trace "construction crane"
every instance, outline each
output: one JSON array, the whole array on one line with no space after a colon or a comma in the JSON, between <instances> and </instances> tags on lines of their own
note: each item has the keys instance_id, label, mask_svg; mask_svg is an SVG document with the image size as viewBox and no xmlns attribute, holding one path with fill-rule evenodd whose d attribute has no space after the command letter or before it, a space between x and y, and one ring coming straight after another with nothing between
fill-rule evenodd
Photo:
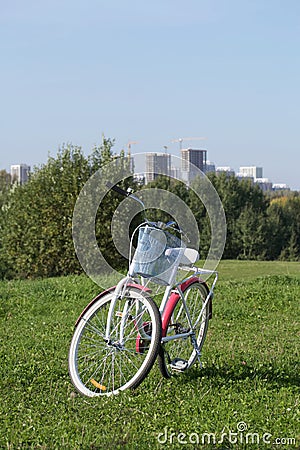
<instances>
[{"instance_id":1,"label":"construction crane","mask_svg":"<svg viewBox=\"0 0 300 450\"><path fill-rule=\"evenodd\" d=\"M185 141L200 141L207 140L207 138L205 137L189 137L187 138L183 138L175 139L170 142L174 143L179 142L180 146L180 151L182 148L182 142Z\"/></svg>"},{"instance_id":2,"label":"construction crane","mask_svg":"<svg viewBox=\"0 0 300 450\"><path fill-rule=\"evenodd\" d=\"M127 150L128 148L127 155L129 159L131 156L131 145L138 144L138 142L136 141L129 141L127 144Z\"/></svg>"}]
</instances>

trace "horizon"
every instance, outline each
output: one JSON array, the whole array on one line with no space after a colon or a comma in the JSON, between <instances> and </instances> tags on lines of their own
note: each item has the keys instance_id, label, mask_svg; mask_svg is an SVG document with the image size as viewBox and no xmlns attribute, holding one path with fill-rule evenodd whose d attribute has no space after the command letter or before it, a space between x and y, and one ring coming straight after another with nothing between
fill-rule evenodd
<instances>
[{"instance_id":1,"label":"horizon","mask_svg":"<svg viewBox=\"0 0 300 450\"><path fill-rule=\"evenodd\" d=\"M292 189L285 181L279 182L275 182L268 177L264 173L264 167L258 166L254 164L246 166L247 165L239 166L239 170L232 166L224 165L226 166L221 166L217 165L214 161L207 159L206 161L206 165L214 165L216 170L207 172L205 169L204 173L214 172L215 173L219 172L234 171L233 175L241 179L244 177L247 178L252 178L255 183L259 180L265 183L271 183L272 187L282 185L286 186L279 189L283 190L288 189L293 192L300 192L300 189ZM160 151L144 152L138 153L130 152L131 158L143 155L152 154L158 154L167 155L171 156L173 164L170 168L179 168L181 171L181 167L176 164L179 160L182 161L181 156L172 154L168 152L165 147L165 151ZM263 177L259 178L251 177L242 174L241 169L244 168L261 168ZM42 168L47 162L43 163L39 165L31 165L24 162L16 164L12 164L9 169L4 168L0 168L0 170L6 170L7 173L11 173L11 168L16 165L24 165L28 166L31 173L33 170ZM206 151L208 155L208 150L205 148L186 147L179 150L186 150L191 149L193 150ZM147 171L144 170L140 171L135 171L134 174L137 175L145 175ZM128 149L125 153L125 157L129 156Z\"/></svg>"}]
</instances>

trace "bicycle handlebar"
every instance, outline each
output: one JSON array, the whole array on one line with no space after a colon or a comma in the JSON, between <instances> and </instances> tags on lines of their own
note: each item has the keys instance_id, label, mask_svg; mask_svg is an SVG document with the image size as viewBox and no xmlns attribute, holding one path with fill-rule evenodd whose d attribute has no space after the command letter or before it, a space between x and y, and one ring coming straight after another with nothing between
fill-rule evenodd
<instances>
[{"instance_id":1,"label":"bicycle handlebar","mask_svg":"<svg viewBox=\"0 0 300 450\"><path fill-rule=\"evenodd\" d=\"M148 221L145 217L146 222L150 225L157 227L163 230L172 229L176 231L185 236L185 238L189 241L188 237L186 235L183 231L175 221L170 221L166 224L162 222L152 222ZM139 197L134 196L130 190L126 191L121 188L117 185L115 185L109 181L105 184L108 188L113 190L117 193L126 197L130 197L134 200L141 204L143 208L145 215L145 206L141 199L137 198Z\"/></svg>"},{"instance_id":2,"label":"bicycle handlebar","mask_svg":"<svg viewBox=\"0 0 300 450\"><path fill-rule=\"evenodd\" d=\"M130 197L131 198L137 202L140 203L143 208L145 215L145 206L141 199L133 195L131 189L128 189L128 191L123 190L123 189L116 185L108 181L107 183L106 181L106 187L113 190L117 193L122 195L126 197Z\"/></svg>"},{"instance_id":3,"label":"bicycle handlebar","mask_svg":"<svg viewBox=\"0 0 300 450\"><path fill-rule=\"evenodd\" d=\"M113 185L112 183L108 181L106 184L107 187L124 196L127 197L130 195L130 192L128 192L124 190L118 186L117 185Z\"/></svg>"}]
</instances>

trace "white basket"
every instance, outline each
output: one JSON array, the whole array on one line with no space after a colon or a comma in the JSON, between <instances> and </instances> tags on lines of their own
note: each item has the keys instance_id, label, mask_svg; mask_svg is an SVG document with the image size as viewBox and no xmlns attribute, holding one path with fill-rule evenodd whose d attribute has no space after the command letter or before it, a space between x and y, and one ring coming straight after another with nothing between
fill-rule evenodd
<instances>
[{"instance_id":1,"label":"white basket","mask_svg":"<svg viewBox=\"0 0 300 450\"><path fill-rule=\"evenodd\" d=\"M139 229L138 243L137 248L130 266L129 273L132 275L139 275L145 278L151 278L153 282L163 285L172 285L175 278L179 263L186 246L181 239L167 232L147 225Z\"/></svg>"}]
</instances>

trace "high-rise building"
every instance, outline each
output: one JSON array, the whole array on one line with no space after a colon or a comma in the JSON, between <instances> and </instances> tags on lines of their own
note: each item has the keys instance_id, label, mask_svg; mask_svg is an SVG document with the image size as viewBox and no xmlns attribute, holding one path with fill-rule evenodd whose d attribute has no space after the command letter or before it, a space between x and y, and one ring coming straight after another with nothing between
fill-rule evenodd
<instances>
[{"instance_id":1,"label":"high-rise building","mask_svg":"<svg viewBox=\"0 0 300 450\"><path fill-rule=\"evenodd\" d=\"M206 166L205 173L216 172L216 167L214 163L209 161L206 161Z\"/></svg>"},{"instance_id":2,"label":"high-rise building","mask_svg":"<svg viewBox=\"0 0 300 450\"><path fill-rule=\"evenodd\" d=\"M14 182L19 182L17 183L22 184L27 183L30 170L30 166L29 166L25 164L20 164L18 165L11 165L11 180L14 184Z\"/></svg>"},{"instance_id":3,"label":"high-rise building","mask_svg":"<svg viewBox=\"0 0 300 450\"><path fill-rule=\"evenodd\" d=\"M270 182L268 178L256 178L255 183L257 185L264 191L271 191L272 189L272 182Z\"/></svg>"},{"instance_id":4,"label":"high-rise building","mask_svg":"<svg viewBox=\"0 0 300 450\"><path fill-rule=\"evenodd\" d=\"M287 184L283 183L273 183L272 188L274 191L287 190L288 190L289 192L290 188Z\"/></svg>"},{"instance_id":5,"label":"high-rise building","mask_svg":"<svg viewBox=\"0 0 300 450\"><path fill-rule=\"evenodd\" d=\"M181 169L178 167L176 167L172 166L170 170L170 176L173 178L180 180L181 178Z\"/></svg>"},{"instance_id":6,"label":"high-rise building","mask_svg":"<svg viewBox=\"0 0 300 450\"><path fill-rule=\"evenodd\" d=\"M254 179L254 180L263 178L263 169L262 167L252 166L244 166L239 168L239 175L243 176L244 177L249 177Z\"/></svg>"},{"instance_id":7,"label":"high-rise building","mask_svg":"<svg viewBox=\"0 0 300 450\"><path fill-rule=\"evenodd\" d=\"M187 181L191 181L197 174L199 168L202 172L206 172L207 156L207 150L187 148L188 149L181 149L181 159L182 157L181 166L183 176Z\"/></svg>"},{"instance_id":8,"label":"high-rise building","mask_svg":"<svg viewBox=\"0 0 300 450\"><path fill-rule=\"evenodd\" d=\"M171 168L171 155L166 153L146 153L146 183L153 181L160 175L165 175L169 176Z\"/></svg>"}]
</instances>

